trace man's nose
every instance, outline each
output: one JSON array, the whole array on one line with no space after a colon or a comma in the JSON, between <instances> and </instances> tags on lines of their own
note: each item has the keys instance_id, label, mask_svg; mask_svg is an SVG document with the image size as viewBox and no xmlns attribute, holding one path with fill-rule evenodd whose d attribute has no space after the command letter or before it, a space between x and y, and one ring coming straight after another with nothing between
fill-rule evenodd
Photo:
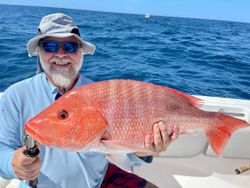
<instances>
[{"instance_id":1,"label":"man's nose","mask_svg":"<svg viewBox=\"0 0 250 188\"><path fill-rule=\"evenodd\" d=\"M64 51L62 46L59 46L59 48L57 52L56 51L55 56L62 58L63 57L68 55L64 52Z\"/></svg>"}]
</instances>

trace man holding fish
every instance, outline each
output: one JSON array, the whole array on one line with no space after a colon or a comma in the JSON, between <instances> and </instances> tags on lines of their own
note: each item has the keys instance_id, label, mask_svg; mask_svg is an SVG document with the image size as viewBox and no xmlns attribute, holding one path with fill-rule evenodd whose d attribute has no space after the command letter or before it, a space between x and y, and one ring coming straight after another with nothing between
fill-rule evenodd
<instances>
[{"instance_id":1,"label":"man holding fish","mask_svg":"<svg viewBox=\"0 0 250 188\"><path fill-rule=\"evenodd\" d=\"M52 104L60 96L74 88L93 82L79 73L83 63L83 54L93 54L95 51L95 46L85 41L80 37L80 33L78 27L73 22L72 18L64 14L56 13L43 17L38 28L37 35L28 41L27 48L30 56L38 56L38 74L30 78L17 83L8 88L4 93L0 101L0 176L9 179L14 178L18 178L22 180L33 180L38 177L38 187L56 188L109 187L105 175L108 169L109 176L116 173L121 173L125 179L128 177L136 184L129 183L123 185L134 187L154 187L154 185L135 175L128 173L109 164L107 155L94 151L72 152L37 144L40 150L40 155L34 158L31 158L24 155L25 148L22 143L23 138L25 135L23 127L31 118ZM149 135L145 135L145 149L155 154L165 151L170 143L178 137L179 133L179 128L173 124L168 126L161 122L152 122L153 132L153 136ZM152 157L142 151L128 153L122 161L126 164L121 164L119 159L113 159L122 167L130 167L139 166L145 162L150 162ZM101 139L105 140L109 138L109 134L104 132ZM68 115L62 111L59 116L63 118ZM21 182L20 187L29 187L23 182ZM93 121L102 121L99 119L93 119ZM77 103L72 105L78 105Z\"/></svg>"}]
</instances>

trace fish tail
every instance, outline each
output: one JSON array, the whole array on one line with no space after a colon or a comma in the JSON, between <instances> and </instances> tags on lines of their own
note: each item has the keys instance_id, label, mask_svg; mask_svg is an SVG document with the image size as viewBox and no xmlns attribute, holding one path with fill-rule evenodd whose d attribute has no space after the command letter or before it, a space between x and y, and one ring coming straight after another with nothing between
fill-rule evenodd
<instances>
[{"instance_id":1,"label":"fish tail","mask_svg":"<svg viewBox=\"0 0 250 188\"><path fill-rule=\"evenodd\" d=\"M217 124L206 131L207 138L210 145L216 154L217 156L221 157L222 151L229 140L231 136L232 133L241 128L244 128L249 126L249 125L246 121L231 117L231 116L226 115L218 113L212 113L219 119L217 123Z\"/></svg>"}]
</instances>

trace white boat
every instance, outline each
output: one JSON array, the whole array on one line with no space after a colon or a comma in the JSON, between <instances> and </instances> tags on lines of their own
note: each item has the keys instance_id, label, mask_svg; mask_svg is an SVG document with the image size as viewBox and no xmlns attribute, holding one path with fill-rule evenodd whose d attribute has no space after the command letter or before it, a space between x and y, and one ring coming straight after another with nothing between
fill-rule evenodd
<instances>
[{"instance_id":1,"label":"white boat","mask_svg":"<svg viewBox=\"0 0 250 188\"><path fill-rule=\"evenodd\" d=\"M145 18L148 19L151 17L149 13L147 13L146 15L145 13Z\"/></svg>"},{"instance_id":2,"label":"white boat","mask_svg":"<svg viewBox=\"0 0 250 188\"><path fill-rule=\"evenodd\" d=\"M250 163L250 148L248 144L250 144L250 128L246 128L237 131L233 134L229 142L226 146L223 152L223 158L217 158L208 144L203 131L198 132L196 136L182 135L173 143L169 147L167 151L158 156L154 157L153 163L134 169L134 172L152 182L161 188L169 187L170 188L211 188L250 188L250 170L240 175L236 175L234 170L242 166ZM250 100L244 100L225 98L202 96L195 96L202 99L203 99L205 103L202 109L206 111L220 112L225 113L250 122ZM7 181L9 180L0 179L0 188L16 188L18 185L18 180Z\"/></svg>"}]
</instances>

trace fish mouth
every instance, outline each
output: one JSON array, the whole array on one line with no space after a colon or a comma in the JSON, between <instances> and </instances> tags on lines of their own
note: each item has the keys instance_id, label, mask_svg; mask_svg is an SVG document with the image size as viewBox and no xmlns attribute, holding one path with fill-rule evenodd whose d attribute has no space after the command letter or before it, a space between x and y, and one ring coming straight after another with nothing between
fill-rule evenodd
<instances>
[{"instance_id":1,"label":"fish mouth","mask_svg":"<svg viewBox=\"0 0 250 188\"><path fill-rule=\"evenodd\" d=\"M25 125L25 130L26 134L27 134L40 143L44 145L51 146L52 144L53 139L52 141L52 139L45 136L41 136L38 134L37 133L34 129L30 128L30 125L28 124Z\"/></svg>"}]
</instances>

